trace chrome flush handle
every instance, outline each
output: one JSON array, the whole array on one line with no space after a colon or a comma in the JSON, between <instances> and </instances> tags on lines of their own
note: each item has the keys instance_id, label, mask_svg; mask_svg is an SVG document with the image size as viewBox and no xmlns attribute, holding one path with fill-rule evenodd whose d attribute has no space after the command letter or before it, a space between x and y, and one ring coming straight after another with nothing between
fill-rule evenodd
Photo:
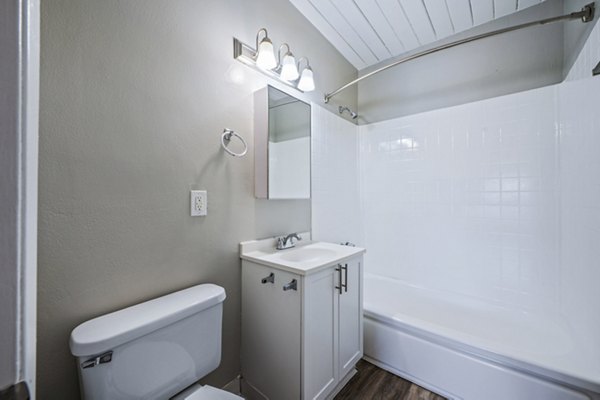
<instances>
[{"instance_id":1,"label":"chrome flush handle","mask_svg":"<svg viewBox=\"0 0 600 400\"><path fill-rule=\"evenodd\" d=\"M89 359L81 363L81 368L84 369L91 368L96 366L100 364L103 364L108 363L112 361L113 351L109 351L107 352L102 354L95 357Z\"/></svg>"}]
</instances>

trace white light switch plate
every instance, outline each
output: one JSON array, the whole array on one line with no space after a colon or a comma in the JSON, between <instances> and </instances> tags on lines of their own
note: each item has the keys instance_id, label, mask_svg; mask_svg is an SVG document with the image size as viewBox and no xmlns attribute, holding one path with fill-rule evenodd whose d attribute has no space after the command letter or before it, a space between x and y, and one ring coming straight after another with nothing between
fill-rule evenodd
<instances>
[{"instance_id":1,"label":"white light switch plate","mask_svg":"<svg viewBox=\"0 0 600 400\"><path fill-rule=\"evenodd\" d=\"M191 216L207 216L207 190L191 190Z\"/></svg>"}]
</instances>

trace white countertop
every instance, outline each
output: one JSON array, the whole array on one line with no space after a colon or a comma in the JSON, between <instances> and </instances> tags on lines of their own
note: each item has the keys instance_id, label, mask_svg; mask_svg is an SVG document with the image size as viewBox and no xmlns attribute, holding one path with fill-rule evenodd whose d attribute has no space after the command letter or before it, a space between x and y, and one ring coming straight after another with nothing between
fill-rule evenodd
<instances>
[{"instance_id":1,"label":"white countertop","mask_svg":"<svg viewBox=\"0 0 600 400\"><path fill-rule=\"evenodd\" d=\"M365 248L347 246L324 242L317 242L308 240L309 234L300 234L304 238L295 247L283 250L275 250L275 239L267 239L244 242L240 243L240 258L245 260L301 275L306 275L311 274L364 253Z\"/></svg>"}]
</instances>

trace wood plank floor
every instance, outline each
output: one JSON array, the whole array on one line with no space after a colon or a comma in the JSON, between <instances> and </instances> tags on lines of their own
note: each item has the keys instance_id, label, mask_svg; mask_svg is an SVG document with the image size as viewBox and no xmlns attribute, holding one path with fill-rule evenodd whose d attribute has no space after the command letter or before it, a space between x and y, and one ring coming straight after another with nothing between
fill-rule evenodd
<instances>
[{"instance_id":1,"label":"wood plank floor","mask_svg":"<svg viewBox=\"0 0 600 400\"><path fill-rule=\"evenodd\" d=\"M413 383L392 374L364 360L360 360L356 366L357 372L344 388L339 393L334 400L445 400L445 398L429 391Z\"/></svg>"}]
</instances>

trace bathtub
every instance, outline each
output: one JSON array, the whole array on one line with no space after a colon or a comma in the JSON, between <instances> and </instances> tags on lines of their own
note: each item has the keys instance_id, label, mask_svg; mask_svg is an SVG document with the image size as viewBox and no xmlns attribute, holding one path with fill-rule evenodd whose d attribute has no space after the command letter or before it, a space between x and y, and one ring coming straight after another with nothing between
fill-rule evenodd
<instances>
[{"instance_id":1,"label":"bathtub","mask_svg":"<svg viewBox=\"0 0 600 400\"><path fill-rule=\"evenodd\" d=\"M387 370L451 399L478 400L580 400L587 399L600 400L600 339L587 346L574 335L567 321L556 315L535 314L509 309L468 297L416 287L394 279L365 274L364 289L364 310L365 314L364 353L367 360Z\"/></svg>"}]
</instances>

